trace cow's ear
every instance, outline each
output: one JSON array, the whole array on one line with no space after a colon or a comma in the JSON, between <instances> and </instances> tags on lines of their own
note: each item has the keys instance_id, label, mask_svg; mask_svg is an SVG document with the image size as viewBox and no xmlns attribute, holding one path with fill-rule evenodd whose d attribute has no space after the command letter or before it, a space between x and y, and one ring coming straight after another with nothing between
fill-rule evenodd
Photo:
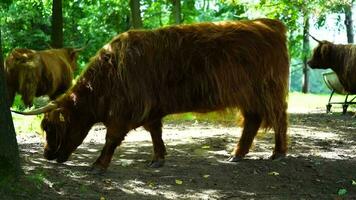
<instances>
[{"instance_id":1,"label":"cow's ear","mask_svg":"<svg viewBox=\"0 0 356 200\"><path fill-rule=\"evenodd\" d=\"M77 59L78 53L79 52L75 51L72 49L69 54L71 60L74 61Z\"/></svg>"},{"instance_id":2,"label":"cow's ear","mask_svg":"<svg viewBox=\"0 0 356 200\"><path fill-rule=\"evenodd\" d=\"M322 44L320 52L321 52L322 59L323 58L327 58L330 54L332 48L331 44L325 43L323 44Z\"/></svg>"}]
</instances>

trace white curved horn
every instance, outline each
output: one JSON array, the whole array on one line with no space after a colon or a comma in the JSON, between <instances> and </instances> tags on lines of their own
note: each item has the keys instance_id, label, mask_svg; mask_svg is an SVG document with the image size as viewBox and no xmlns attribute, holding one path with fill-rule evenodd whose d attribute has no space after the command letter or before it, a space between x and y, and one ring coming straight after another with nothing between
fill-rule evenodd
<instances>
[{"instance_id":1,"label":"white curved horn","mask_svg":"<svg viewBox=\"0 0 356 200\"><path fill-rule=\"evenodd\" d=\"M321 41L312 36L312 35L308 33L309 36L316 41L316 42L321 43Z\"/></svg>"},{"instance_id":2,"label":"white curved horn","mask_svg":"<svg viewBox=\"0 0 356 200\"><path fill-rule=\"evenodd\" d=\"M58 107L58 106L55 102L51 102L46 105L37 109L32 110L28 111L20 111L12 110L10 111L18 114L27 115L36 115L48 112Z\"/></svg>"}]
</instances>

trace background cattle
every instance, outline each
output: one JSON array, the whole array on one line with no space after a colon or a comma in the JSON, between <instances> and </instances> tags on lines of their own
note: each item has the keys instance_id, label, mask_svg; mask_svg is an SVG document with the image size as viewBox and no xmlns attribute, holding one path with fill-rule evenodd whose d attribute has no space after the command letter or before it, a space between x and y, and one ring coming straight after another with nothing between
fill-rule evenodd
<instances>
[{"instance_id":1,"label":"background cattle","mask_svg":"<svg viewBox=\"0 0 356 200\"><path fill-rule=\"evenodd\" d=\"M354 94L356 94L356 45L352 45L350 44L346 45L340 44L334 44L328 41L320 41L314 38L318 42L318 46L314 48L312 57L308 62L309 66L314 69L326 69L330 68L336 73L341 83L347 92Z\"/></svg>"},{"instance_id":2,"label":"background cattle","mask_svg":"<svg viewBox=\"0 0 356 200\"><path fill-rule=\"evenodd\" d=\"M27 106L31 106L34 98L43 95L48 95L51 99L55 99L59 95L65 92L71 85L73 77L73 71L76 69L77 53L83 49L66 48L37 51L29 49L17 48L10 53L5 62L5 69L8 91L8 98L9 106L12 106L14 99L16 93L20 94L25 105Z\"/></svg>"},{"instance_id":3,"label":"background cattle","mask_svg":"<svg viewBox=\"0 0 356 200\"><path fill-rule=\"evenodd\" d=\"M137 127L142 126L151 134L154 152L151 167L162 166L166 152L162 137L162 117L173 113L218 111L233 108L239 108L244 118L244 126L241 137L229 161L238 161L246 155L260 126L274 129L275 137L275 147L271 158L283 157L287 150L287 104L286 99L288 92L289 60L286 44L286 28L280 21L265 19L243 21L172 26L153 30L133 30L119 35L101 49L91 61L74 86L64 95L42 108L26 113L31 114L46 113L41 125L46 133L46 142L44 157L50 160L55 159L59 162L65 162L71 154L82 142L93 125L100 121L107 127L106 142L100 156L93 165L94 169L101 171L108 167L116 147L121 143L128 132Z\"/></svg>"}]
</instances>

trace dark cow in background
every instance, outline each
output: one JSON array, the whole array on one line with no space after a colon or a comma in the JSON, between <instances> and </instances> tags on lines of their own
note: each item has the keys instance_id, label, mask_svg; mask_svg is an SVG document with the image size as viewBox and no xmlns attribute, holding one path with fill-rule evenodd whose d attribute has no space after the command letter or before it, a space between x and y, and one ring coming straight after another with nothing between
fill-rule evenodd
<instances>
[{"instance_id":1,"label":"dark cow in background","mask_svg":"<svg viewBox=\"0 0 356 200\"><path fill-rule=\"evenodd\" d=\"M345 90L352 94L356 94L356 45L346 44L348 45L338 44L334 44L328 41L320 41L313 37L312 38L318 42L318 46L314 48L312 57L308 62L309 66L314 69L326 69L330 68L336 73L339 79Z\"/></svg>"},{"instance_id":2,"label":"dark cow in background","mask_svg":"<svg viewBox=\"0 0 356 200\"><path fill-rule=\"evenodd\" d=\"M8 56L5 61L5 69L8 91L8 98L9 106L12 106L14 99L16 93L20 94L25 105L27 106L31 106L34 98L40 96L47 95L52 99L54 99L67 90L71 85L73 77L73 72L76 68L77 55L83 48L76 49L74 48L66 48L37 51L29 49L19 48L15 48Z\"/></svg>"},{"instance_id":3,"label":"dark cow in background","mask_svg":"<svg viewBox=\"0 0 356 200\"><path fill-rule=\"evenodd\" d=\"M244 126L240 140L229 161L238 161L248 153L254 138L261 125L266 128L273 128L275 133L275 146L271 159L285 156L287 149L287 102L289 71L289 59L286 43L286 28L280 21L266 19L243 21L172 26L153 30L132 30L119 35L106 45L93 57L75 85L62 96L44 107L24 114L46 113L41 125L46 134L45 158L59 162L67 161L72 152L80 145L93 125L100 121L107 127L106 142L100 156L93 165L94 170L105 171L109 165L115 150L130 130L142 126L151 134L154 152L151 167L162 166L166 152L162 136L162 117L173 113L218 111L231 108L239 108L244 118Z\"/></svg>"}]
</instances>

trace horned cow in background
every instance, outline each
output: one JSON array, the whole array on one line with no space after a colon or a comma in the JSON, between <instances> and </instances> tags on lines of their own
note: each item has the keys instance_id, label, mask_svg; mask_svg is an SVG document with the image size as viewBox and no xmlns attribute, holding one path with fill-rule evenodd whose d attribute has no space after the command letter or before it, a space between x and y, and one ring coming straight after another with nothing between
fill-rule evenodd
<instances>
[{"instance_id":1,"label":"horned cow in background","mask_svg":"<svg viewBox=\"0 0 356 200\"><path fill-rule=\"evenodd\" d=\"M356 94L356 45L346 44L348 45L340 44L334 44L328 41L320 41L313 37L312 38L318 42L318 46L314 48L312 58L308 61L308 65L313 69L326 69L330 68L336 73L339 79L345 90L352 94Z\"/></svg>"},{"instance_id":2,"label":"horned cow in background","mask_svg":"<svg viewBox=\"0 0 356 200\"><path fill-rule=\"evenodd\" d=\"M238 161L247 154L260 126L274 129L275 137L275 146L271 159L282 157L287 153L287 104L286 99L288 92L289 62L286 43L286 28L280 21L267 19L171 26L154 30L132 30L119 35L106 45L93 57L75 85L62 96L44 107L24 114L33 114L46 113L41 125L46 134L45 158L59 162L67 161L72 152L80 145L93 125L100 121L107 127L106 142L100 156L93 165L95 170L106 171L115 150L130 130L142 126L151 134L154 152L151 167L158 167L163 165L166 152L162 136L162 117L173 113L218 111L233 108L239 108L244 118L244 125L241 137L229 161Z\"/></svg>"},{"instance_id":3,"label":"horned cow in background","mask_svg":"<svg viewBox=\"0 0 356 200\"><path fill-rule=\"evenodd\" d=\"M8 98L9 106L12 106L14 99L16 93L20 94L25 105L27 106L31 106L34 98L39 96L48 95L51 99L55 99L59 95L64 93L71 85L73 77L73 72L77 66L76 62L78 53L84 49L82 48L69 48L53 49L38 51L22 48L15 48L8 56L5 61L5 69L8 91Z\"/></svg>"}]
</instances>

